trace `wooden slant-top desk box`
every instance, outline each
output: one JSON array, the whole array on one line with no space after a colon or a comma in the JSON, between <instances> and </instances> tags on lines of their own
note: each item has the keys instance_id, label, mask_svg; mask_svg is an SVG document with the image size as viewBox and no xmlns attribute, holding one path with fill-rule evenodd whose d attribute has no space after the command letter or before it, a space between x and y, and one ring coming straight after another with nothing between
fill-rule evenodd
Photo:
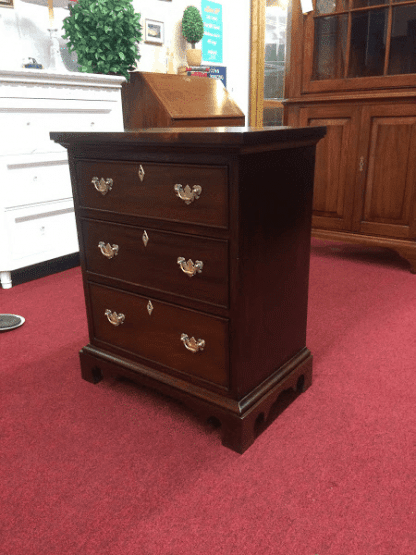
<instances>
[{"instance_id":1,"label":"wooden slant-top desk box","mask_svg":"<svg viewBox=\"0 0 416 555\"><path fill-rule=\"evenodd\" d=\"M207 418L213 417L221 423L222 443L241 454L264 428L278 396L285 390L303 391L311 384L312 356L306 346L306 330L313 180L316 142L325 135L325 128L302 128L154 129L128 133L51 133L51 138L68 149L79 238L90 342L80 353L83 378L94 383L109 375L123 375L178 399Z\"/></svg>"},{"instance_id":2,"label":"wooden slant-top desk box","mask_svg":"<svg viewBox=\"0 0 416 555\"><path fill-rule=\"evenodd\" d=\"M245 116L219 80L202 77L192 77L184 75L153 73L131 72L130 81L123 84L122 89L122 97L124 130L132 130L142 128L169 127L202 127L225 126L245 126Z\"/></svg>"}]
</instances>

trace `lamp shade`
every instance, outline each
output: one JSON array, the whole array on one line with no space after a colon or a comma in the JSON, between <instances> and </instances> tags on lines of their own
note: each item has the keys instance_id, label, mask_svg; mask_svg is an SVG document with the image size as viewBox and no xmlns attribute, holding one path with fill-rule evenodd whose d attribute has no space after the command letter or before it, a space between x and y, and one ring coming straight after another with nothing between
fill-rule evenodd
<instances>
[{"instance_id":1,"label":"lamp shade","mask_svg":"<svg viewBox=\"0 0 416 555\"><path fill-rule=\"evenodd\" d=\"M67 8L70 0L21 0L24 2L43 6L48 7L49 11L49 21L52 28L54 17L53 8Z\"/></svg>"},{"instance_id":2,"label":"lamp shade","mask_svg":"<svg viewBox=\"0 0 416 555\"><path fill-rule=\"evenodd\" d=\"M44 6L48 6L51 4L51 0L19 0L22 2L34 4ZM67 8L69 3L70 3L70 0L52 0L53 7L56 8Z\"/></svg>"}]
</instances>

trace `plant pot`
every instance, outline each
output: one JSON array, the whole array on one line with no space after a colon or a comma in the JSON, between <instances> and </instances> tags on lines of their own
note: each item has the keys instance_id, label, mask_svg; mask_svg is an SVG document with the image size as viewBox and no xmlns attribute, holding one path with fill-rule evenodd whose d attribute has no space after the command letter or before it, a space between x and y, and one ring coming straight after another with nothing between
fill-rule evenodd
<instances>
[{"instance_id":1,"label":"plant pot","mask_svg":"<svg viewBox=\"0 0 416 555\"><path fill-rule=\"evenodd\" d=\"M202 50L200 49L189 49L186 51L187 65L193 67L198 67L201 65L202 61Z\"/></svg>"}]
</instances>

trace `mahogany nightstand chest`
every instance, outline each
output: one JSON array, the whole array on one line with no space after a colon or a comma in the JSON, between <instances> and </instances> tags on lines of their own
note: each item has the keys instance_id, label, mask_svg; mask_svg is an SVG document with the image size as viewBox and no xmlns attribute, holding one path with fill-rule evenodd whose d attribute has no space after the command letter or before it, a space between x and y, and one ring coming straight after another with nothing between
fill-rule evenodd
<instances>
[{"instance_id":1,"label":"mahogany nightstand chest","mask_svg":"<svg viewBox=\"0 0 416 555\"><path fill-rule=\"evenodd\" d=\"M313 184L316 142L325 135L325 128L231 128L206 128L152 129L120 133L51 133L51 138L68 149L80 248L90 341L80 352L82 378L94 383L109 375L123 375L179 399L206 418L215 417L221 424L222 443L241 454L252 444L280 393L288 389L303 391L312 383L312 355L306 347L306 326Z\"/></svg>"}]
</instances>

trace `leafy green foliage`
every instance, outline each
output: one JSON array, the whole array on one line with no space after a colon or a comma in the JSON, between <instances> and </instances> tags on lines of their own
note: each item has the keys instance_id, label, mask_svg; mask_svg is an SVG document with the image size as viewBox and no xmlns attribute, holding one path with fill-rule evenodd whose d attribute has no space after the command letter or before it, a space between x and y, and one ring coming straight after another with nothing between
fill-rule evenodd
<instances>
[{"instance_id":1,"label":"leafy green foliage","mask_svg":"<svg viewBox=\"0 0 416 555\"><path fill-rule=\"evenodd\" d=\"M111 73L123 75L129 80L129 71L133 70L140 57L138 50L138 44L142 38L140 19L141 15L133 11L132 0L78 0L77 4L70 8L70 15L63 20L63 27L66 34L62 37L68 40L68 49L77 53L78 61L83 72L107 74Z\"/></svg>"},{"instance_id":2,"label":"leafy green foliage","mask_svg":"<svg viewBox=\"0 0 416 555\"><path fill-rule=\"evenodd\" d=\"M188 6L184 11L182 21L182 33L185 39L190 43L191 43L193 48L195 48L195 43L199 42L203 38L204 32L204 27L201 14L197 8L193 6Z\"/></svg>"}]
</instances>

